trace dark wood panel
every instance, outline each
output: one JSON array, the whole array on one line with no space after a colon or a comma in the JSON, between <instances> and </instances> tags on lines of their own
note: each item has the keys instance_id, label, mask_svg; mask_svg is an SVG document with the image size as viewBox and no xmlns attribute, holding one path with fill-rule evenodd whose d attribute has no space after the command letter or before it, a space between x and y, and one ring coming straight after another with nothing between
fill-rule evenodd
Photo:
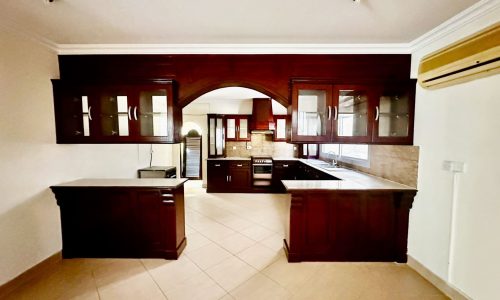
<instances>
[{"instance_id":1,"label":"dark wood panel","mask_svg":"<svg viewBox=\"0 0 500 300\"><path fill-rule=\"evenodd\" d=\"M210 55L200 54L198 55L67 55L59 56L59 63L61 79L76 80L111 80L165 78L175 79L179 84L178 103L183 107L204 93L217 88L231 86L241 86L251 88L259 91L278 101L286 107L289 102L289 83L291 79L326 79L333 80L337 83L347 83L365 81L386 82L409 79L410 72L411 56L406 54L396 55Z\"/></svg>"}]
</instances>

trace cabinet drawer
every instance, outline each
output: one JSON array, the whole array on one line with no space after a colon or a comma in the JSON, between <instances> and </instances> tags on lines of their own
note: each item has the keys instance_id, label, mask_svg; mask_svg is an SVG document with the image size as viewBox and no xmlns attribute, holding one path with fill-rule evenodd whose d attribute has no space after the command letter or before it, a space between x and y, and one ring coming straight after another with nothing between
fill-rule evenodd
<instances>
[{"instance_id":1,"label":"cabinet drawer","mask_svg":"<svg viewBox=\"0 0 500 300\"><path fill-rule=\"evenodd\" d=\"M250 168L250 161L231 161L230 164L230 168Z\"/></svg>"},{"instance_id":2,"label":"cabinet drawer","mask_svg":"<svg viewBox=\"0 0 500 300\"><path fill-rule=\"evenodd\" d=\"M283 169L291 168L295 167L297 165L297 161L274 161L273 164L275 168L285 168Z\"/></svg>"},{"instance_id":3,"label":"cabinet drawer","mask_svg":"<svg viewBox=\"0 0 500 300\"><path fill-rule=\"evenodd\" d=\"M215 160L210 160L207 162L207 166L211 168L224 168L226 166L226 162L225 161Z\"/></svg>"}]
</instances>

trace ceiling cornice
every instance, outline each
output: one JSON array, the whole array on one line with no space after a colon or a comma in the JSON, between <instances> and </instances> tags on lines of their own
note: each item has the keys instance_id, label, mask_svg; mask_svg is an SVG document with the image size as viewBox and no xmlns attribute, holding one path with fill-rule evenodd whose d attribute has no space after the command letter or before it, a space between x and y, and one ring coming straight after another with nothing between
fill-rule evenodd
<instances>
[{"instance_id":1,"label":"ceiling cornice","mask_svg":"<svg viewBox=\"0 0 500 300\"><path fill-rule=\"evenodd\" d=\"M409 43L361 44L58 44L32 32L20 29L14 20L4 19L2 26L41 44L60 55L107 54L410 54L451 33L481 17L493 10L500 7L500 0L482 0Z\"/></svg>"},{"instance_id":2,"label":"ceiling cornice","mask_svg":"<svg viewBox=\"0 0 500 300\"><path fill-rule=\"evenodd\" d=\"M62 44L58 46L58 53L62 55L83 54L409 54L407 44L139 44L97 44L93 45L81 44Z\"/></svg>"},{"instance_id":3,"label":"ceiling cornice","mask_svg":"<svg viewBox=\"0 0 500 300\"><path fill-rule=\"evenodd\" d=\"M444 22L421 36L409 43L408 44L409 52L413 53L442 38L460 29L496 9L500 8L500 0L482 0Z\"/></svg>"}]
</instances>

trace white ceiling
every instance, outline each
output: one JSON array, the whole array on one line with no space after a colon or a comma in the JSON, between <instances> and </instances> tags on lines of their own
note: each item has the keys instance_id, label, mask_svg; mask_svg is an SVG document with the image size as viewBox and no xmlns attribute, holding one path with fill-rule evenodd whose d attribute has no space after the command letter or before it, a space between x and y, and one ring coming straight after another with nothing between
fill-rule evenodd
<instances>
[{"instance_id":1,"label":"white ceiling","mask_svg":"<svg viewBox=\"0 0 500 300\"><path fill-rule=\"evenodd\" d=\"M293 44L406 43L410 42L479 1L475 0L362 0L358 5L351 0L245 0L241 1L227 0L150 0L144 1L134 0L55 0L49 5L46 0L0 0L0 21L23 32L28 32L56 44L271 44Z\"/></svg>"}]
</instances>

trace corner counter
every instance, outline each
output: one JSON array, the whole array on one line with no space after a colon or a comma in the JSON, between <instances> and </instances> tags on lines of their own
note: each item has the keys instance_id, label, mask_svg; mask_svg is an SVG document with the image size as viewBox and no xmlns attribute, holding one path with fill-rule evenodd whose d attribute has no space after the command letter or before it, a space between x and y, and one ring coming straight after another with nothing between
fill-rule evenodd
<instances>
[{"instance_id":1,"label":"corner counter","mask_svg":"<svg viewBox=\"0 0 500 300\"><path fill-rule=\"evenodd\" d=\"M51 186L61 211L62 241L63 246L62 253L64 258L154 258L177 259L186 245L185 231L184 188L183 184L188 179L82 179Z\"/></svg>"},{"instance_id":2,"label":"corner counter","mask_svg":"<svg viewBox=\"0 0 500 300\"><path fill-rule=\"evenodd\" d=\"M394 261L402 263L407 261L407 242L409 213L417 190L411 187L380 178L347 169L339 168L327 171L304 160L300 160L305 164L327 173L340 180L282 180L288 194L289 218L284 242L284 246L289 262L310 261Z\"/></svg>"}]
</instances>

